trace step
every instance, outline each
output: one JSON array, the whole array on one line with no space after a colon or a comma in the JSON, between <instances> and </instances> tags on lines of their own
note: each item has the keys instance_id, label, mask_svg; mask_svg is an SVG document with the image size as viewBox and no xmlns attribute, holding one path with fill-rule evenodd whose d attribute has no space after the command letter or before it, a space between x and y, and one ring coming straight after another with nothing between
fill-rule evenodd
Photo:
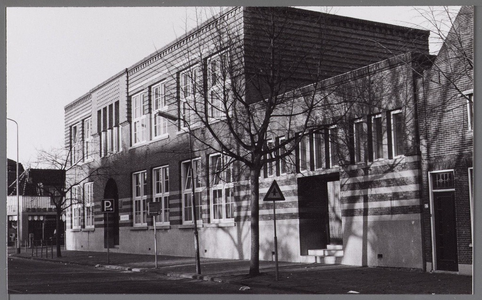
<instances>
[{"instance_id":1,"label":"step","mask_svg":"<svg viewBox=\"0 0 482 300\"><path fill-rule=\"evenodd\" d=\"M315 256L315 263L325 264L327 265L342 264L342 257L328 256Z\"/></svg>"},{"instance_id":2,"label":"step","mask_svg":"<svg viewBox=\"0 0 482 300\"><path fill-rule=\"evenodd\" d=\"M332 249L311 249L313 250L308 250L308 255L313 256L326 257L330 256L339 257L343 257L344 253L344 251L340 249L341 250L336 249L330 250Z\"/></svg>"}]
</instances>

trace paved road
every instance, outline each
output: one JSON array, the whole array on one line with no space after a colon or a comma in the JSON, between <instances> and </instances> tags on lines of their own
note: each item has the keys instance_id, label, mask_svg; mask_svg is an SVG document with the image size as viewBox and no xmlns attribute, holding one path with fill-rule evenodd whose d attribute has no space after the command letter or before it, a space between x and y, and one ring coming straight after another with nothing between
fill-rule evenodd
<instances>
[{"instance_id":1,"label":"paved road","mask_svg":"<svg viewBox=\"0 0 482 300\"><path fill-rule=\"evenodd\" d=\"M75 265L24 259L8 259L8 294L276 294L288 292L274 290L267 287L252 287L248 290L240 291L241 285L168 277L154 273L136 272L100 269L89 266Z\"/></svg>"}]
</instances>

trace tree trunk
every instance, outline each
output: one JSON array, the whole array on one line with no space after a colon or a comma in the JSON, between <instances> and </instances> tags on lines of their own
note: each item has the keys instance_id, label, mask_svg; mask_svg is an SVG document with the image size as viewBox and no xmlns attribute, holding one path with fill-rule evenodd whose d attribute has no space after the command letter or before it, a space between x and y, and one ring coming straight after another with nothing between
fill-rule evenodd
<instances>
[{"instance_id":1,"label":"tree trunk","mask_svg":"<svg viewBox=\"0 0 482 300\"><path fill-rule=\"evenodd\" d=\"M58 207L56 207L56 232L55 236L56 240L56 249L57 257L61 257L61 237L60 222L62 222L61 217L61 209Z\"/></svg>"},{"instance_id":2,"label":"tree trunk","mask_svg":"<svg viewBox=\"0 0 482 300\"><path fill-rule=\"evenodd\" d=\"M250 268L249 275L254 276L259 275L259 211L259 180L260 172L259 168L251 168L250 173L251 202L251 253Z\"/></svg>"}]
</instances>

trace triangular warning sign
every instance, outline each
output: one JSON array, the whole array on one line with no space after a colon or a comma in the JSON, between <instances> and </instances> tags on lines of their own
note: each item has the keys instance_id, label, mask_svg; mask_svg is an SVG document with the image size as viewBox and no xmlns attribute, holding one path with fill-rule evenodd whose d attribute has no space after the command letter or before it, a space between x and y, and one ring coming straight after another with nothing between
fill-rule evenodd
<instances>
[{"instance_id":1,"label":"triangular warning sign","mask_svg":"<svg viewBox=\"0 0 482 300\"><path fill-rule=\"evenodd\" d=\"M285 200L285 199L276 181L277 180L274 180L263 200L266 201L280 201Z\"/></svg>"}]
</instances>

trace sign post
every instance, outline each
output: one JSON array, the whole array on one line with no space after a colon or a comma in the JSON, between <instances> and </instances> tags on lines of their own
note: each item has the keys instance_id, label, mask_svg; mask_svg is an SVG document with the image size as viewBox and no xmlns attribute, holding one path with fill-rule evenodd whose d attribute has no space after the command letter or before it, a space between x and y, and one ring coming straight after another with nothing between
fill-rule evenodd
<instances>
[{"instance_id":1,"label":"sign post","mask_svg":"<svg viewBox=\"0 0 482 300\"><path fill-rule=\"evenodd\" d=\"M109 232L109 214L114 213L114 200L112 199L105 199L107 200L102 200L102 212L106 214L106 228L107 248L107 261L108 265L110 263L109 252L110 247Z\"/></svg>"},{"instance_id":2,"label":"sign post","mask_svg":"<svg viewBox=\"0 0 482 300\"><path fill-rule=\"evenodd\" d=\"M154 237L154 241L155 261L155 267L157 270L158 266L157 247L157 238L156 225L156 221L155 216L157 216L161 214L162 206L161 207L161 202L149 202L148 205L148 215L153 217Z\"/></svg>"},{"instance_id":3,"label":"sign post","mask_svg":"<svg viewBox=\"0 0 482 300\"><path fill-rule=\"evenodd\" d=\"M285 199L276 181L277 180L274 180L263 200L264 201L273 201L273 209L274 231L274 235L275 257L276 279L277 282L279 279L278 258L277 239L276 218L276 201L284 201Z\"/></svg>"}]
</instances>

